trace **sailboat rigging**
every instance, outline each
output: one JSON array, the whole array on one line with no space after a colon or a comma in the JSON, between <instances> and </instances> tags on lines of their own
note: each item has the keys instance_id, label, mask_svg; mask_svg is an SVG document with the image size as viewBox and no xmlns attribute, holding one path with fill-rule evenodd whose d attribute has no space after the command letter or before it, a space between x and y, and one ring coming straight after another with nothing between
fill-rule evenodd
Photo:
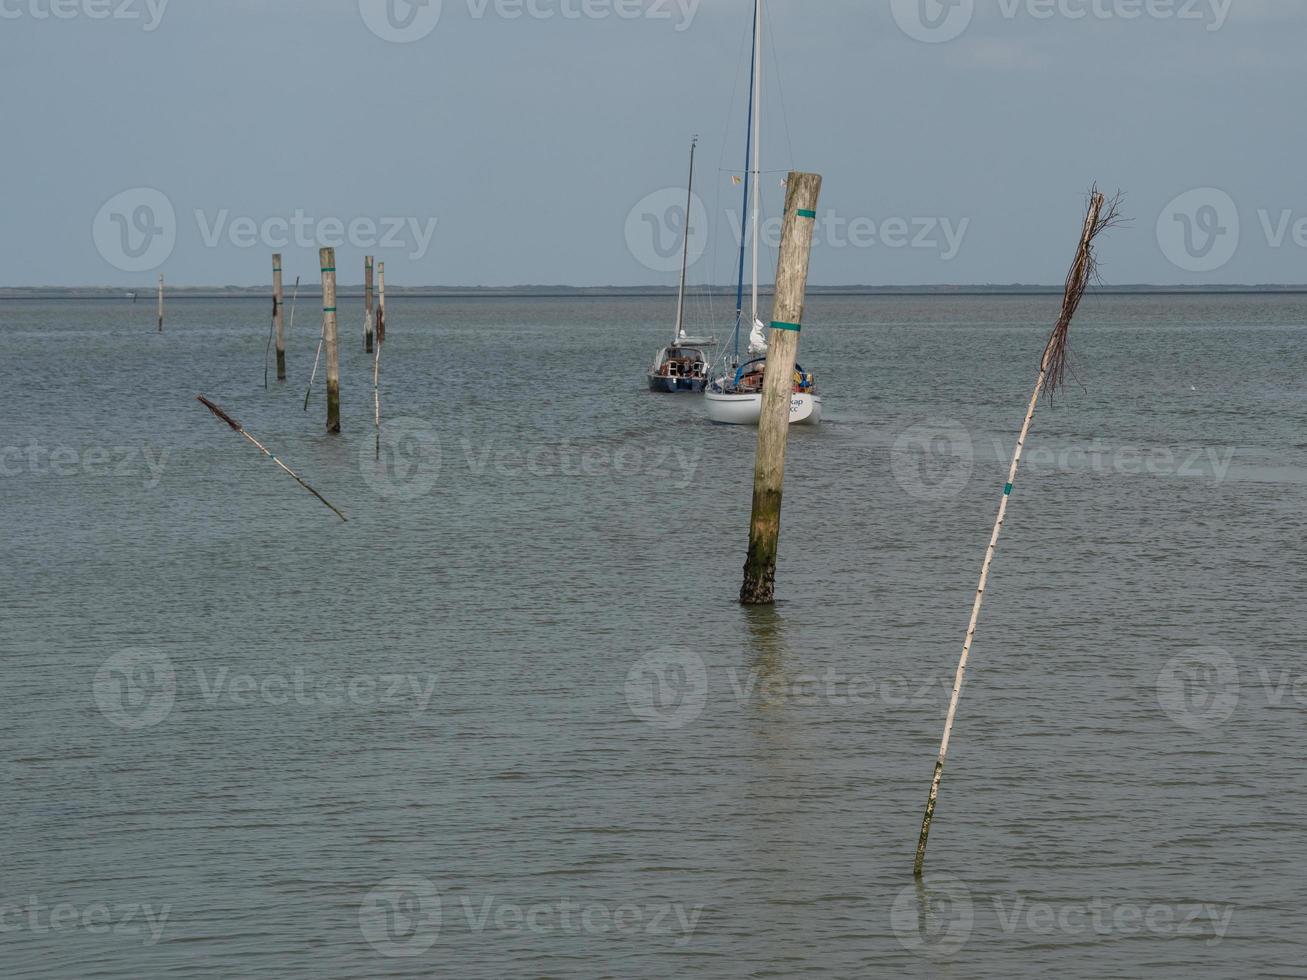
<instances>
[{"instance_id":1,"label":"sailboat rigging","mask_svg":"<svg viewBox=\"0 0 1307 980\"><path fill-rule=\"evenodd\" d=\"M665 393L691 392L699 394L707 384L708 360L703 348L717 345L714 338L690 338L685 331L685 308L691 227L690 222L693 209L693 192L695 157L698 135L692 139L690 151L690 164L684 224L684 239L676 318L672 345L661 349L656 356L648 377L650 391Z\"/></svg>"},{"instance_id":2,"label":"sailboat rigging","mask_svg":"<svg viewBox=\"0 0 1307 980\"><path fill-rule=\"evenodd\" d=\"M755 0L747 135L736 319L732 347L714 366L714 376L704 389L708 420L722 424L756 425L761 415L763 382L767 348L766 326L759 317L759 277L761 210L761 111L763 98L762 67L763 0ZM813 375L796 365L790 415L790 423L818 424L821 418L822 404ZM740 341L744 323L744 281L747 249L752 251L752 269L748 361L740 364ZM753 234L747 234L750 221Z\"/></svg>"}]
</instances>

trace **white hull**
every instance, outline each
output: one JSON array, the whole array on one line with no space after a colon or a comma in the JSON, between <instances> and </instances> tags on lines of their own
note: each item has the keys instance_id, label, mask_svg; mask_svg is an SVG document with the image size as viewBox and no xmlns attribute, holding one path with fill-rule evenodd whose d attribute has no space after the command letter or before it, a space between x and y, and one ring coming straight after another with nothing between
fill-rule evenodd
<instances>
[{"instance_id":1,"label":"white hull","mask_svg":"<svg viewBox=\"0 0 1307 980\"><path fill-rule=\"evenodd\" d=\"M709 392L705 394L708 419L714 423L737 425L757 425L760 419L762 404L762 394L724 394ZM790 424L816 425L820 423L822 415L822 401L820 396L805 394L791 394Z\"/></svg>"}]
</instances>

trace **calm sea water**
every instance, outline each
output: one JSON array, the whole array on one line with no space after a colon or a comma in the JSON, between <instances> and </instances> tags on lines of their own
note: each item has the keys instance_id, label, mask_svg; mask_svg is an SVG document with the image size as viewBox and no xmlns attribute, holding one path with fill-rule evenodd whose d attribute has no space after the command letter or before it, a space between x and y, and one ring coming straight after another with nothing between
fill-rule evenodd
<instances>
[{"instance_id":1,"label":"calm sea water","mask_svg":"<svg viewBox=\"0 0 1307 980\"><path fill-rule=\"evenodd\" d=\"M746 611L735 604L746 541L755 432L707 426L695 399L648 395L642 375L668 328L666 300L394 300L382 367L383 464L374 462L370 360L362 353L360 303L342 302L344 434L325 436L321 392L302 410L319 325L302 301L289 348L290 384L263 389L266 301L175 301L161 337L146 301L0 303L2 561L0 957L5 977L712 977L1307 976L1304 591L1307 586L1307 297L1091 297L1074 329L1078 385L1038 415L988 593L932 838L925 885L913 887L912 854L977 575L1056 298L817 298L809 309L801 359L824 385L827 423L791 436L777 607ZM342 522L193 400L199 391L218 401L351 518Z\"/></svg>"}]
</instances>

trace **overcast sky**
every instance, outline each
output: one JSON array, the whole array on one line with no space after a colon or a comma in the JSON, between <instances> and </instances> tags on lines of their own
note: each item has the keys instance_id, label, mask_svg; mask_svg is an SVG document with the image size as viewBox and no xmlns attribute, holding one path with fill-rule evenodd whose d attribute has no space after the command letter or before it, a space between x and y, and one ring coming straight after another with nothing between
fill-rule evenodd
<instances>
[{"instance_id":1,"label":"overcast sky","mask_svg":"<svg viewBox=\"0 0 1307 980\"><path fill-rule=\"evenodd\" d=\"M289 276L317 279L316 244L338 244L342 282L359 282L364 252L375 253L396 285L673 284L690 135L700 134L694 280L731 282L741 200L730 176L742 167L751 0L435 0L422 7L391 0L0 0L0 128L4 132L0 285L150 285L161 271L178 286L265 283L272 250L283 250ZM820 284L1057 283L1065 275L1090 182L1124 190L1131 223L1102 244L1104 278L1113 283L1307 282L1306 4L1284 0L973 0L828 0L768 0L763 184L768 215L778 213L783 172L793 166L825 175L812 280Z\"/></svg>"}]
</instances>

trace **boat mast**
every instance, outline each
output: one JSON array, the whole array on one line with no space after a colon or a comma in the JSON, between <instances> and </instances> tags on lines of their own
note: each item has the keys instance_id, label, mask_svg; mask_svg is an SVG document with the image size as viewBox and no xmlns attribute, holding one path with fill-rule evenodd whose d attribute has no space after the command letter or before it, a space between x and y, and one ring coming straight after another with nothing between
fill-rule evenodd
<instances>
[{"instance_id":1,"label":"boat mast","mask_svg":"<svg viewBox=\"0 0 1307 980\"><path fill-rule=\"evenodd\" d=\"M742 206L738 284L737 289L737 317L734 335L734 353L737 364L739 356L739 338L743 312L743 304L748 215L750 199L750 169L753 129L753 113L755 93L755 83L758 54L758 5L761 0L755 0L754 39L750 69L750 84L744 179L743 202Z\"/></svg>"},{"instance_id":2,"label":"boat mast","mask_svg":"<svg viewBox=\"0 0 1307 980\"><path fill-rule=\"evenodd\" d=\"M754 119L753 160L754 178L752 259L753 263L752 288L752 318L750 325L751 333L758 318L758 296L761 195L762 188L761 175L761 112L763 96L762 81L762 0L757 0L755 7L755 26L754 75L753 86L756 91L754 102Z\"/></svg>"},{"instance_id":3,"label":"boat mast","mask_svg":"<svg viewBox=\"0 0 1307 980\"><path fill-rule=\"evenodd\" d=\"M684 332L684 310L687 274L688 270L688 257L691 227L690 223L692 210L695 150L697 145L698 135L693 137L690 152L690 162L684 225L685 233L684 237L683 260L678 298L676 325L673 342L677 344Z\"/></svg>"}]
</instances>

